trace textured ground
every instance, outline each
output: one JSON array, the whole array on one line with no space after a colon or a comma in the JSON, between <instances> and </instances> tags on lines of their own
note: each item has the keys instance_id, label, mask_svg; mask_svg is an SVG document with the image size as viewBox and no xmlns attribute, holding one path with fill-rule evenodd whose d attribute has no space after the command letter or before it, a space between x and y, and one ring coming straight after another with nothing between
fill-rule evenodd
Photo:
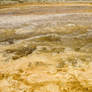
<instances>
[{"instance_id":1,"label":"textured ground","mask_svg":"<svg viewBox=\"0 0 92 92\"><path fill-rule=\"evenodd\" d=\"M92 12L91 14L92 7L90 6L48 6L50 7L44 6L35 6L37 7L31 6L32 7L27 6L29 7L15 8L9 8L1 9L0 12L0 92L92 92L92 70L91 72L92 66Z\"/></svg>"}]
</instances>

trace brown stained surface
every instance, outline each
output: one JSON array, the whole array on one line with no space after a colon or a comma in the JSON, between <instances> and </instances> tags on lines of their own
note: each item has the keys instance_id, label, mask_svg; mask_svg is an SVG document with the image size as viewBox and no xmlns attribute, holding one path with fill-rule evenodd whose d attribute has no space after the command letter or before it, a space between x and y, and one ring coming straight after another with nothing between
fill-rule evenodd
<instances>
[{"instance_id":1,"label":"brown stained surface","mask_svg":"<svg viewBox=\"0 0 92 92\"><path fill-rule=\"evenodd\" d=\"M0 92L92 92L92 12L91 14L92 7L88 5L83 6L79 4L79 6L74 6L74 4L69 6L65 5L60 6L60 5L54 6L56 5L50 6L52 5L44 6L34 6L26 5L25 7L21 6L22 7L5 8L0 10Z\"/></svg>"},{"instance_id":2,"label":"brown stained surface","mask_svg":"<svg viewBox=\"0 0 92 92\"><path fill-rule=\"evenodd\" d=\"M87 12L91 13L92 11L92 6L87 6L89 5L81 6L83 5L79 6L78 5L72 6L61 6L63 5L59 6L43 6L45 5L41 6L36 6L38 5L34 6L30 5L30 6L21 7L19 8L20 7L7 8L9 9L5 8L0 10L0 15L22 15L20 16L25 15L29 15L29 14L33 15L37 14L36 15L51 14L55 14L66 13L78 13L85 12L83 13Z\"/></svg>"}]
</instances>

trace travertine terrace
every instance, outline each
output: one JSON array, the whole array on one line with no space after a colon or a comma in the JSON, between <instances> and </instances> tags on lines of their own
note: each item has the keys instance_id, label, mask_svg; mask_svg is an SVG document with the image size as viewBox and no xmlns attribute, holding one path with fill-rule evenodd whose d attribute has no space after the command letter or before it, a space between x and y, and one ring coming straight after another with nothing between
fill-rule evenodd
<instances>
[{"instance_id":1,"label":"travertine terrace","mask_svg":"<svg viewBox=\"0 0 92 92\"><path fill-rule=\"evenodd\" d=\"M0 92L92 92L92 6L87 4L82 4L84 5L79 4L53 5L54 4L48 5L37 5L25 4L27 5L14 6L0 9Z\"/></svg>"}]
</instances>

